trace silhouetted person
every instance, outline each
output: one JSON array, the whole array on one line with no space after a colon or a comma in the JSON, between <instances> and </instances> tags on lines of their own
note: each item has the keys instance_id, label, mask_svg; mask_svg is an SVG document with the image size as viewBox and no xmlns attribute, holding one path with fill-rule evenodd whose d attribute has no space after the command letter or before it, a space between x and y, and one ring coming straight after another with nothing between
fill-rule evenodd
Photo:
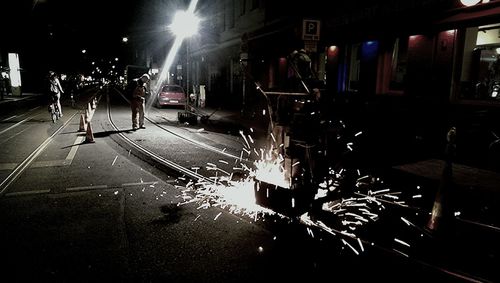
<instances>
[{"instance_id":1,"label":"silhouetted person","mask_svg":"<svg viewBox=\"0 0 500 283\"><path fill-rule=\"evenodd\" d=\"M59 116L61 117L63 116L62 109L60 101L61 96L64 92L60 82L56 73L52 71L49 71L48 84L48 89L49 101L54 101L56 104L59 110Z\"/></svg>"},{"instance_id":2,"label":"silhouetted person","mask_svg":"<svg viewBox=\"0 0 500 283\"><path fill-rule=\"evenodd\" d=\"M138 128L145 129L144 122L144 116L146 93L146 85L150 78L148 74L143 74L139 79L133 80L136 85L133 91L131 100L132 120L132 130L137 130Z\"/></svg>"}]
</instances>

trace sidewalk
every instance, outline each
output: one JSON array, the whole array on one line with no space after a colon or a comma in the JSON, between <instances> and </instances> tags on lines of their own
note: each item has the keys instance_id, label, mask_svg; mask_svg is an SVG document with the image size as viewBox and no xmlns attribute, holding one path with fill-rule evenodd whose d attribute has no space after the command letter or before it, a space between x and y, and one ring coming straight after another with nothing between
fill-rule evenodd
<instances>
[{"instance_id":1,"label":"sidewalk","mask_svg":"<svg viewBox=\"0 0 500 283\"><path fill-rule=\"evenodd\" d=\"M493 192L500 193L500 173L482 169L476 168L461 164L453 163L453 182L457 185L474 189L484 189ZM440 180L444 165L444 161L437 159L429 159L416 162L394 166L394 168L402 171L433 180Z\"/></svg>"},{"instance_id":2,"label":"sidewalk","mask_svg":"<svg viewBox=\"0 0 500 283\"><path fill-rule=\"evenodd\" d=\"M473 221L476 225L485 227L500 234L500 173L477 168L461 164L454 163L452 166L452 184L448 195L446 196L449 201L449 210L448 212L465 221ZM428 159L406 164L397 165L392 168L394 173L390 176L397 179L416 179L423 183L430 184L431 190L428 190L427 198L433 202L442 178L444 164L444 160L434 159Z\"/></svg>"},{"instance_id":3,"label":"sidewalk","mask_svg":"<svg viewBox=\"0 0 500 283\"><path fill-rule=\"evenodd\" d=\"M0 105L2 104L6 104L15 102L19 102L28 99L30 99L39 97L43 94L39 93L22 93L22 95L20 96L13 96L12 94L4 95L3 100L0 100Z\"/></svg>"},{"instance_id":4,"label":"sidewalk","mask_svg":"<svg viewBox=\"0 0 500 283\"><path fill-rule=\"evenodd\" d=\"M237 110L223 109L221 108L217 109L210 107L203 108L197 108L196 112L206 118L199 118L199 122L204 125L206 130L212 130L220 132L224 132L233 134L237 134L242 130L247 133L253 132L255 136L264 138L268 135L267 130L269 118L262 114L244 114Z\"/></svg>"}]
</instances>

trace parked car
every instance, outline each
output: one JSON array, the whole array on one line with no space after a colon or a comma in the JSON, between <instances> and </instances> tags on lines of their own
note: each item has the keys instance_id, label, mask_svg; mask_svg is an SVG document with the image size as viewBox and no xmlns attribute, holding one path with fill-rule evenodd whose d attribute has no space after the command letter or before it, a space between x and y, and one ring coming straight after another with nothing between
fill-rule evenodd
<instances>
[{"instance_id":1,"label":"parked car","mask_svg":"<svg viewBox=\"0 0 500 283\"><path fill-rule=\"evenodd\" d=\"M157 107L168 106L185 106L187 99L186 93L182 87L178 85L163 85L156 97L155 104Z\"/></svg>"}]
</instances>

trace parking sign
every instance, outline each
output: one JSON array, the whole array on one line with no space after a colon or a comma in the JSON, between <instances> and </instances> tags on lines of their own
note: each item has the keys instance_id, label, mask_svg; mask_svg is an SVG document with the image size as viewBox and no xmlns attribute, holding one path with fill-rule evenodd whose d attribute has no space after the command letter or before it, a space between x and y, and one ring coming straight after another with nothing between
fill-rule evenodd
<instances>
[{"instance_id":1,"label":"parking sign","mask_svg":"<svg viewBox=\"0 0 500 283\"><path fill-rule=\"evenodd\" d=\"M318 20L303 20L303 28L302 39L305 40L319 40L320 36L320 21Z\"/></svg>"}]
</instances>

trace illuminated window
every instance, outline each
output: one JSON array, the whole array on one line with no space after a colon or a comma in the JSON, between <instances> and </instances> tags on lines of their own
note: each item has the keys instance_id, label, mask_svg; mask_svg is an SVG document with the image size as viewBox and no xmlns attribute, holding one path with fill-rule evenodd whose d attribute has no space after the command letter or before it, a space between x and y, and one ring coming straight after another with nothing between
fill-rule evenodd
<instances>
[{"instance_id":1,"label":"illuminated window","mask_svg":"<svg viewBox=\"0 0 500 283\"><path fill-rule=\"evenodd\" d=\"M486 26L470 27L464 30L464 50L462 60L462 67L460 79L460 89L458 97L462 99L485 100L500 100L500 95L497 93L500 88L500 24Z\"/></svg>"}]
</instances>

